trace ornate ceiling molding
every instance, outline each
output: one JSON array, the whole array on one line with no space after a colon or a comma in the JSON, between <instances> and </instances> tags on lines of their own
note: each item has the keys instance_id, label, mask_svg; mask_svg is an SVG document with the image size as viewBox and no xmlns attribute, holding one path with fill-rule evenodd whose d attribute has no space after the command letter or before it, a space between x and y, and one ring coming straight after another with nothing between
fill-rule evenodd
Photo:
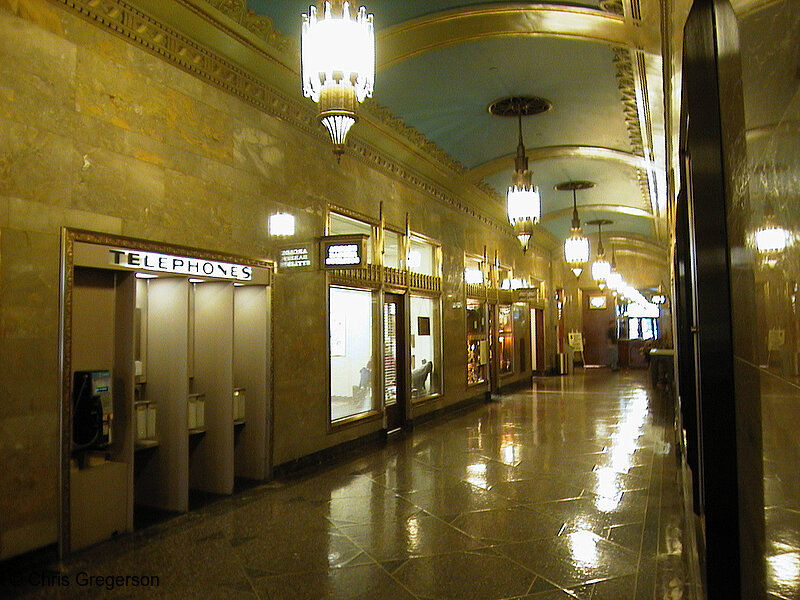
<instances>
[{"instance_id":1,"label":"ornate ceiling molding","mask_svg":"<svg viewBox=\"0 0 800 600\"><path fill-rule=\"evenodd\" d=\"M320 125L312 105L289 98L221 55L197 43L178 31L141 11L122 0L48 0L79 15L91 23L117 35L173 65L273 116L280 118L293 126L318 139L327 141L328 135ZM513 238L513 231L506 221L493 218L472 207L435 182L401 165L373 146L352 136L348 144L347 153L415 187L444 204L456 209ZM373 103L369 113L381 114L379 118L417 147L424 140L423 149L430 153L449 170L455 180L463 173L463 167L414 130ZM472 188L479 200L486 200L487 189L478 186Z\"/></svg>"},{"instance_id":2,"label":"ornate ceiling molding","mask_svg":"<svg viewBox=\"0 0 800 600\"><path fill-rule=\"evenodd\" d=\"M377 69L390 67L412 57L445 47L472 41L500 37L529 36L543 36L576 38L619 46L638 48L657 54L661 50L658 35L641 26L638 20L621 16L607 11L585 8L540 4L494 3L444 11L405 22L378 32L378 46Z\"/></svg>"},{"instance_id":3,"label":"ornate ceiling molding","mask_svg":"<svg viewBox=\"0 0 800 600\"><path fill-rule=\"evenodd\" d=\"M557 159L572 159L576 158L598 160L620 163L635 169L643 169L648 165L641 156L605 147L583 146L570 145L572 146L551 146L529 149L526 154L529 160L534 162ZM513 162L514 154L509 154L492 160L466 171L465 176L469 182L476 183L496 173L508 170Z\"/></svg>"},{"instance_id":4,"label":"ornate ceiling molding","mask_svg":"<svg viewBox=\"0 0 800 600\"><path fill-rule=\"evenodd\" d=\"M637 177L643 202L658 220L661 216L659 212L658 192L656 182L657 176L654 169L655 155L652 113L650 109L646 68L644 52L626 47L613 47L614 63L617 70L617 80L630 143L633 151L644 159L642 166L637 170ZM659 225L654 223L654 235L659 236Z\"/></svg>"},{"instance_id":5,"label":"ornate ceiling molding","mask_svg":"<svg viewBox=\"0 0 800 600\"><path fill-rule=\"evenodd\" d=\"M396 133L408 140L416 147L423 150L433 159L446 168L461 176L465 173L465 167L438 146L432 142L415 128L408 125L402 120L394 115L389 109L379 104L370 97L364 104L364 109L370 113L368 114Z\"/></svg>"},{"instance_id":6,"label":"ornate ceiling molding","mask_svg":"<svg viewBox=\"0 0 800 600\"><path fill-rule=\"evenodd\" d=\"M238 23L270 46L283 52L299 53L299 43L296 39L285 36L275 28L271 19L266 16L256 14L253 10L249 9L246 0L198 0L215 8L234 21Z\"/></svg>"}]
</instances>

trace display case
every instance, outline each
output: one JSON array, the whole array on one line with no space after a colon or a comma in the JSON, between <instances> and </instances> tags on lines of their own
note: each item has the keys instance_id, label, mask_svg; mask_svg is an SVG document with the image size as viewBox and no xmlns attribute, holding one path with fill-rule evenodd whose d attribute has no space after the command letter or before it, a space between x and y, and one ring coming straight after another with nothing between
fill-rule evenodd
<instances>
[{"instance_id":1,"label":"display case","mask_svg":"<svg viewBox=\"0 0 800 600\"><path fill-rule=\"evenodd\" d=\"M497 325L499 365L498 366L500 375L509 375L514 373L514 337L512 313L512 309L511 305L498 305L497 309L498 313Z\"/></svg>"},{"instance_id":2,"label":"display case","mask_svg":"<svg viewBox=\"0 0 800 600\"><path fill-rule=\"evenodd\" d=\"M467 338L467 385L474 385L487 382L488 374L489 350L486 314L486 306L484 302L472 299L467 299L466 306Z\"/></svg>"}]
</instances>

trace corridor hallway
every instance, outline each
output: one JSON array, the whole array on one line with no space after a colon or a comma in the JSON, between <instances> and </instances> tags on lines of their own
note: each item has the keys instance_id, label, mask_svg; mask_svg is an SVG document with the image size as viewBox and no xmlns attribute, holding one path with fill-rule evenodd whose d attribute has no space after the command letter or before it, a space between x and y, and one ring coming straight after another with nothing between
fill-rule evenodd
<instances>
[{"instance_id":1,"label":"corridor hallway","mask_svg":"<svg viewBox=\"0 0 800 600\"><path fill-rule=\"evenodd\" d=\"M653 600L693 598L693 589L687 581L689 547L682 522L683 502L675 453L673 415L650 386L646 371L612 373L598 368L566 377L535 378L533 387L423 423L381 447L361 451L304 474L251 489L166 522L77 554L66 564L67 574L60 585L27 590L22 597L255 598L278 600L529 599ZM158 576L158 587L79 587L80 572L98 576L121 575Z\"/></svg>"}]
</instances>

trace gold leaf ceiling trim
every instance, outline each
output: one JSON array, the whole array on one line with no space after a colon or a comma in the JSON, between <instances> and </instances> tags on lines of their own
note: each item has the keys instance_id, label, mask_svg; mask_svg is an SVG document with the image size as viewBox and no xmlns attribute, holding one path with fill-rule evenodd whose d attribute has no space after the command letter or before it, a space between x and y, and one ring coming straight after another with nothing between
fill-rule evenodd
<instances>
[{"instance_id":1,"label":"gold leaf ceiling trim","mask_svg":"<svg viewBox=\"0 0 800 600\"><path fill-rule=\"evenodd\" d=\"M498 37L531 36L567 37L605 43L614 46L626 46L645 49L654 53L660 52L658 36L651 34L649 29L640 26L638 21L601 10L553 5L527 4L507 4L503 3L468 7L445 11L405 22L378 32L377 68L381 69L393 66L407 59L438 49L467 42Z\"/></svg>"}]
</instances>

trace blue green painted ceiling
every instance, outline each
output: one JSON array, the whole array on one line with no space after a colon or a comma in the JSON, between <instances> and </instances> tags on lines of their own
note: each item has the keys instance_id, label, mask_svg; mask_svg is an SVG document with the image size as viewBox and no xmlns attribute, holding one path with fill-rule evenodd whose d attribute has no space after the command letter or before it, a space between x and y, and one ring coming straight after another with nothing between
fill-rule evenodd
<instances>
[{"instance_id":1,"label":"blue green painted ceiling","mask_svg":"<svg viewBox=\"0 0 800 600\"><path fill-rule=\"evenodd\" d=\"M483 181L496 191L502 203L511 179L517 142L517 120L489 115L487 108L493 100L514 95L536 95L550 100L554 107L547 113L523 118L524 145L538 157L529 164L542 195L543 209L542 226L559 239L569 235L572 193L554 191L553 185L568 180L593 180L598 186L579 195L577 204L587 206L583 221L605 217L614 221L608 232L647 238L656 237L650 202L639 183L635 156L626 119L613 48L607 43L579 35L559 36L539 32L527 25L510 35L467 37L458 43L419 51L404 46L404 58L378 70L373 100L439 147L466 168L466 176L476 182ZM380 65L382 30L403 31L402 23L433 17L446 10L449 16L473 6L534 7L529 3L445 0L407 1L364 0L367 10L375 15ZM249 8L270 18L281 33L298 39L302 14L307 12L310 1L248 0ZM543 4L551 6L580 7L611 22L619 17L599 11L599 0ZM588 11L565 11L559 18L578 19Z\"/></svg>"},{"instance_id":2,"label":"blue green painted ceiling","mask_svg":"<svg viewBox=\"0 0 800 600\"><path fill-rule=\"evenodd\" d=\"M378 31L409 20L434 14L439 12L477 4L509 4L501 0L484 0L479 3L460 0L365 0L360 2L356 0L353 4L366 6L368 12L374 15L375 26ZM301 15L308 12L309 5L315 4L306 0L247 0L248 7L257 13L271 18L275 27L286 36L300 36ZM586 0L582 2L543 2L543 4L598 8L600 0Z\"/></svg>"}]
</instances>

